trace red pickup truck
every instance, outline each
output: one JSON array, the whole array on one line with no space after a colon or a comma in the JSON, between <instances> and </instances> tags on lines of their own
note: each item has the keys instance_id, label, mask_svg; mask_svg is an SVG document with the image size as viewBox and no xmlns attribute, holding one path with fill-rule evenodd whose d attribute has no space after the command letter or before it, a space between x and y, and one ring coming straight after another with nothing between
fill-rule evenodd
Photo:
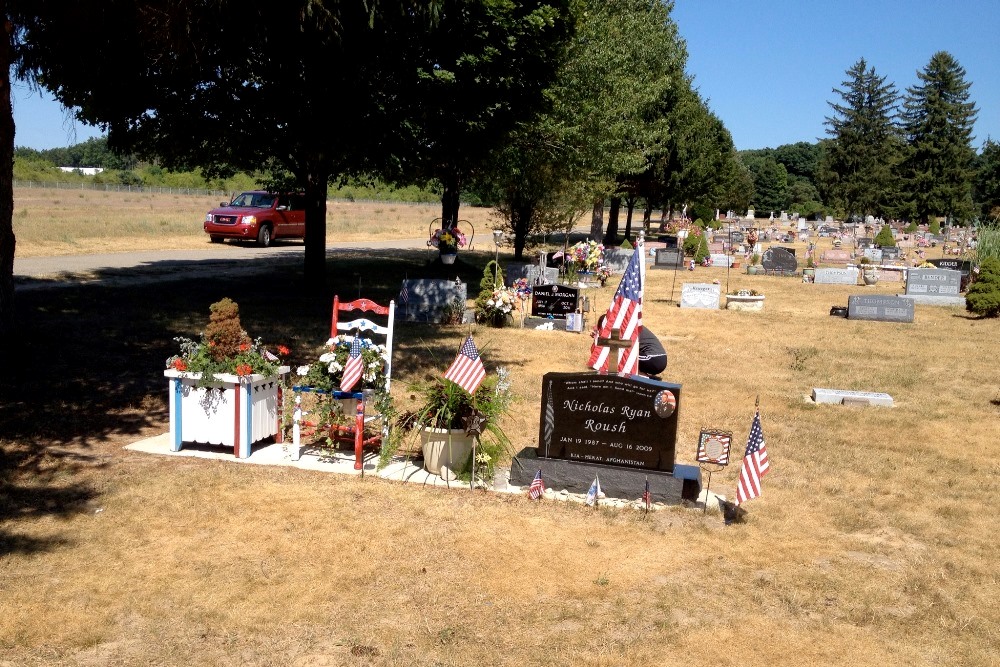
<instances>
[{"instance_id":1,"label":"red pickup truck","mask_svg":"<svg viewBox=\"0 0 1000 667\"><path fill-rule=\"evenodd\" d=\"M304 197L300 194L277 194L260 190L243 192L228 203L222 202L219 207L207 213L204 222L204 229L213 243L221 242L225 239L252 240L262 247L268 247L274 239L289 238L302 239L305 233Z\"/></svg>"}]
</instances>

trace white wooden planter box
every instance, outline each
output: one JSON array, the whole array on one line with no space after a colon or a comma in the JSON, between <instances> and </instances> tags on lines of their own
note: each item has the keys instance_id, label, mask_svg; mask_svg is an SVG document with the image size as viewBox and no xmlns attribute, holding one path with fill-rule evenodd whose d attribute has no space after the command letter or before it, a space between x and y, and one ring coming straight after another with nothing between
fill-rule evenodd
<instances>
[{"instance_id":1,"label":"white wooden planter box","mask_svg":"<svg viewBox=\"0 0 1000 667\"><path fill-rule=\"evenodd\" d=\"M202 374L166 369L163 375L168 378L170 437L172 451L180 451L183 443L201 443L233 447L234 455L239 458L249 457L252 444L272 436L277 436L277 441L281 442L281 377L289 373L289 367L281 366L277 377L254 374L246 377L224 374L217 375L218 381L209 388L197 386Z\"/></svg>"}]
</instances>

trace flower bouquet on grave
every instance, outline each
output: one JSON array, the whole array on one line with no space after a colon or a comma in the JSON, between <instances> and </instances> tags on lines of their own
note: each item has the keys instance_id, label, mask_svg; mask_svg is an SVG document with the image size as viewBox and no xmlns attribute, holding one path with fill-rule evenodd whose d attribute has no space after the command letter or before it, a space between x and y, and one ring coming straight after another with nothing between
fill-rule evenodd
<instances>
[{"instance_id":1,"label":"flower bouquet on grave","mask_svg":"<svg viewBox=\"0 0 1000 667\"><path fill-rule=\"evenodd\" d=\"M523 326L524 319L527 315L527 302L532 294L532 288L527 278L519 278L514 281L511 286L520 302L520 309L519 307L521 325Z\"/></svg>"},{"instance_id":2,"label":"flower bouquet on grave","mask_svg":"<svg viewBox=\"0 0 1000 667\"><path fill-rule=\"evenodd\" d=\"M456 227L447 229L439 228L433 232L429 241L432 246L438 248L441 256L456 255L459 248L464 248L467 242L465 235Z\"/></svg>"}]
</instances>

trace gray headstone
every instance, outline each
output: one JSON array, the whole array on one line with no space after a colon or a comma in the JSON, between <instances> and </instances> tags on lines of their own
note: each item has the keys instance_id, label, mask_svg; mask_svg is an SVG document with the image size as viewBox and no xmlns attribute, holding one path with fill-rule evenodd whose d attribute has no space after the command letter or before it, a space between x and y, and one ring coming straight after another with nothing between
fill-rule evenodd
<instances>
[{"instance_id":1,"label":"gray headstone","mask_svg":"<svg viewBox=\"0 0 1000 667\"><path fill-rule=\"evenodd\" d=\"M719 253L713 253L709 255L713 266L720 267L730 267L733 259L730 255Z\"/></svg>"},{"instance_id":2,"label":"gray headstone","mask_svg":"<svg viewBox=\"0 0 1000 667\"><path fill-rule=\"evenodd\" d=\"M881 251L883 260L897 260L900 256L900 249L897 247L885 247L881 249Z\"/></svg>"},{"instance_id":3,"label":"gray headstone","mask_svg":"<svg viewBox=\"0 0 1000 667\"><path fill-rule=\"evenodd\" d=\"M683 252L675 248L657 248L653 268L662 268L675 269L683 266Z\"/></svg>"},{"instance_id":4,"label":"gray headstone","mask_svg":"<svg viewBox=\"0 0 1000 667\"><path fill-rule=\"evenodd\" d=\"M860 249L869 248L873 246L873 239L866 237L861 237L856 239L856 247Z\"/></svg>"},{"instance_id":5,"label":"gray headstone","mask_svg":"<svg viewBox=\"0 0 1000 667\"><path fill-rule=\"evenodd\" d=\"M400 303L397 307L397 318L402 321L419 322L437 322L441 320L444 313L449 309L459 307L464 311L467 298L467 284L448 280L420 279L403 280L403 285L408 297L407 303Z\"/></svg>"},{"instance_id":6,"label":"gray headstone","mask_svg":"<svg viewBox=\"0 0 1000 667\"><path fill-rule=\"evenodd\" d=\"M816 403L833 404L844 404L849 401L856 404L864 401L871 405L893 407L893 398L888 393L874 392L867 392L820 388L813 388L812 393L812 398Z\"/></svg>"},{"instance_id":7,"label":"gray headstone","mask_svg":"<svg viewBox=\"0 0 1000 667\"><path fill-rule=\"evenodd\" d=\"M784 273L794 273L797 268L797 261L793 253L786 249L779 247L771 247L766 250L762 256L761 263L765 270Z\"/></svg>"},{"instance_id":8,"label":"gray headstone","mask_svg":"<svg viewBox=\"0 0 1000 667\"><path fill-rule=\"evenodd\" d=\"M542 269L538 266L533 264L515 263L509 263L504 269L504 276L505 284L509 286L516 280L522 278L527 279L530 285L534 285L538 284L545 285L557 283L559 276L557 267L546 267ZM538 280L541 275L542 281Z\"/></svg>"},{"instance_id":9,"label":"gray headstone","mask_svg":"<svg viewBox=\"0 0 1000 667\"><path fill-rule=\"evenodd\" d=\"M853 295L849 297L848 314L848 319L896 322L912 323L914 319L914 304L912 299L888 295Z\"/></svg>"},{"instance_id":10,"label":"gray headstone","mask_svg":"<svg viewBox=\"0 0 1000 667\"><path fill-rule=\"evenodd\" d=\"M615 273L624 273L632 256L635 251L634 249L612 248L606 248L604 252L604 263Z\"/></svg>"},{"instance_id":11,"label":"gray headstone","mask_svg":"<svg viewBox=\"0 0 1000 667\"><path fill-rule=\"evenodd\" d=\"M857 268L853 267L845 268L818 268L815 270L814 283L819 284L839 284L856 285L858 281L859 272Z\"/></svg>"},{"instance_id":12,"label":"gray headstone","mask_svg":"<svg viewBox=\"0 0 1000 667\"><path fill-rule=\"evenodd\" d=\"M905 293L908 295L925 296L958 297L960 293L961 279L960 271L945 269L910 269L907 274L906 288Z\"/></svg>"},{"instance_id":13,"label":"gray headstone","mask_svg":"<svg viewBox=\"0 0 1000 667\"><path fill-rule=\"evenodd\" d=\"M881 249L869 247L863 250L863 256L866 257L874 263L881 263L883 257L883 253Z\"/></svg>"},{"instance_id":14,"label":"gray headstone","mask_svg":"<svg viewBox=\"0 0 1000 667\"><path fill-rule=\"evenodd\" d=\"M716 309L720 309L721 285L712 283L684 283L682 289L680 308Z\"/></svg>"},{"instance_id":15,"label":"gray headstone","mask_svg":"<svg viewBox=\"0 0 1000 667\"><path fill-rule=\"evenodd\" d=\"M745 242L745 236L743 232L738 230L731 231L731 239L733 244L741 244Z\"/></svg>"}]
</instances>

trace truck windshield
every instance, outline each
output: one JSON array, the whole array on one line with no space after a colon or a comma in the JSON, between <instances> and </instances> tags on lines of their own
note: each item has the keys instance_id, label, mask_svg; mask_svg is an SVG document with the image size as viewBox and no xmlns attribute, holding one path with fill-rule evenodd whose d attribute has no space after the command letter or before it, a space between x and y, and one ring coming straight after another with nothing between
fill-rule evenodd
<instances>
[{"instance_id":1,"label":"truck windshield","mask_svg":"<svg viewBox=\"0 0 1000 667\"><path fill-rule=\"evenodd\" d=\"M234 207L246 207L269 208L273 205L276 195L261 193L242 193L233 200L230 205Z\"/></svg>"}]
</instances>

